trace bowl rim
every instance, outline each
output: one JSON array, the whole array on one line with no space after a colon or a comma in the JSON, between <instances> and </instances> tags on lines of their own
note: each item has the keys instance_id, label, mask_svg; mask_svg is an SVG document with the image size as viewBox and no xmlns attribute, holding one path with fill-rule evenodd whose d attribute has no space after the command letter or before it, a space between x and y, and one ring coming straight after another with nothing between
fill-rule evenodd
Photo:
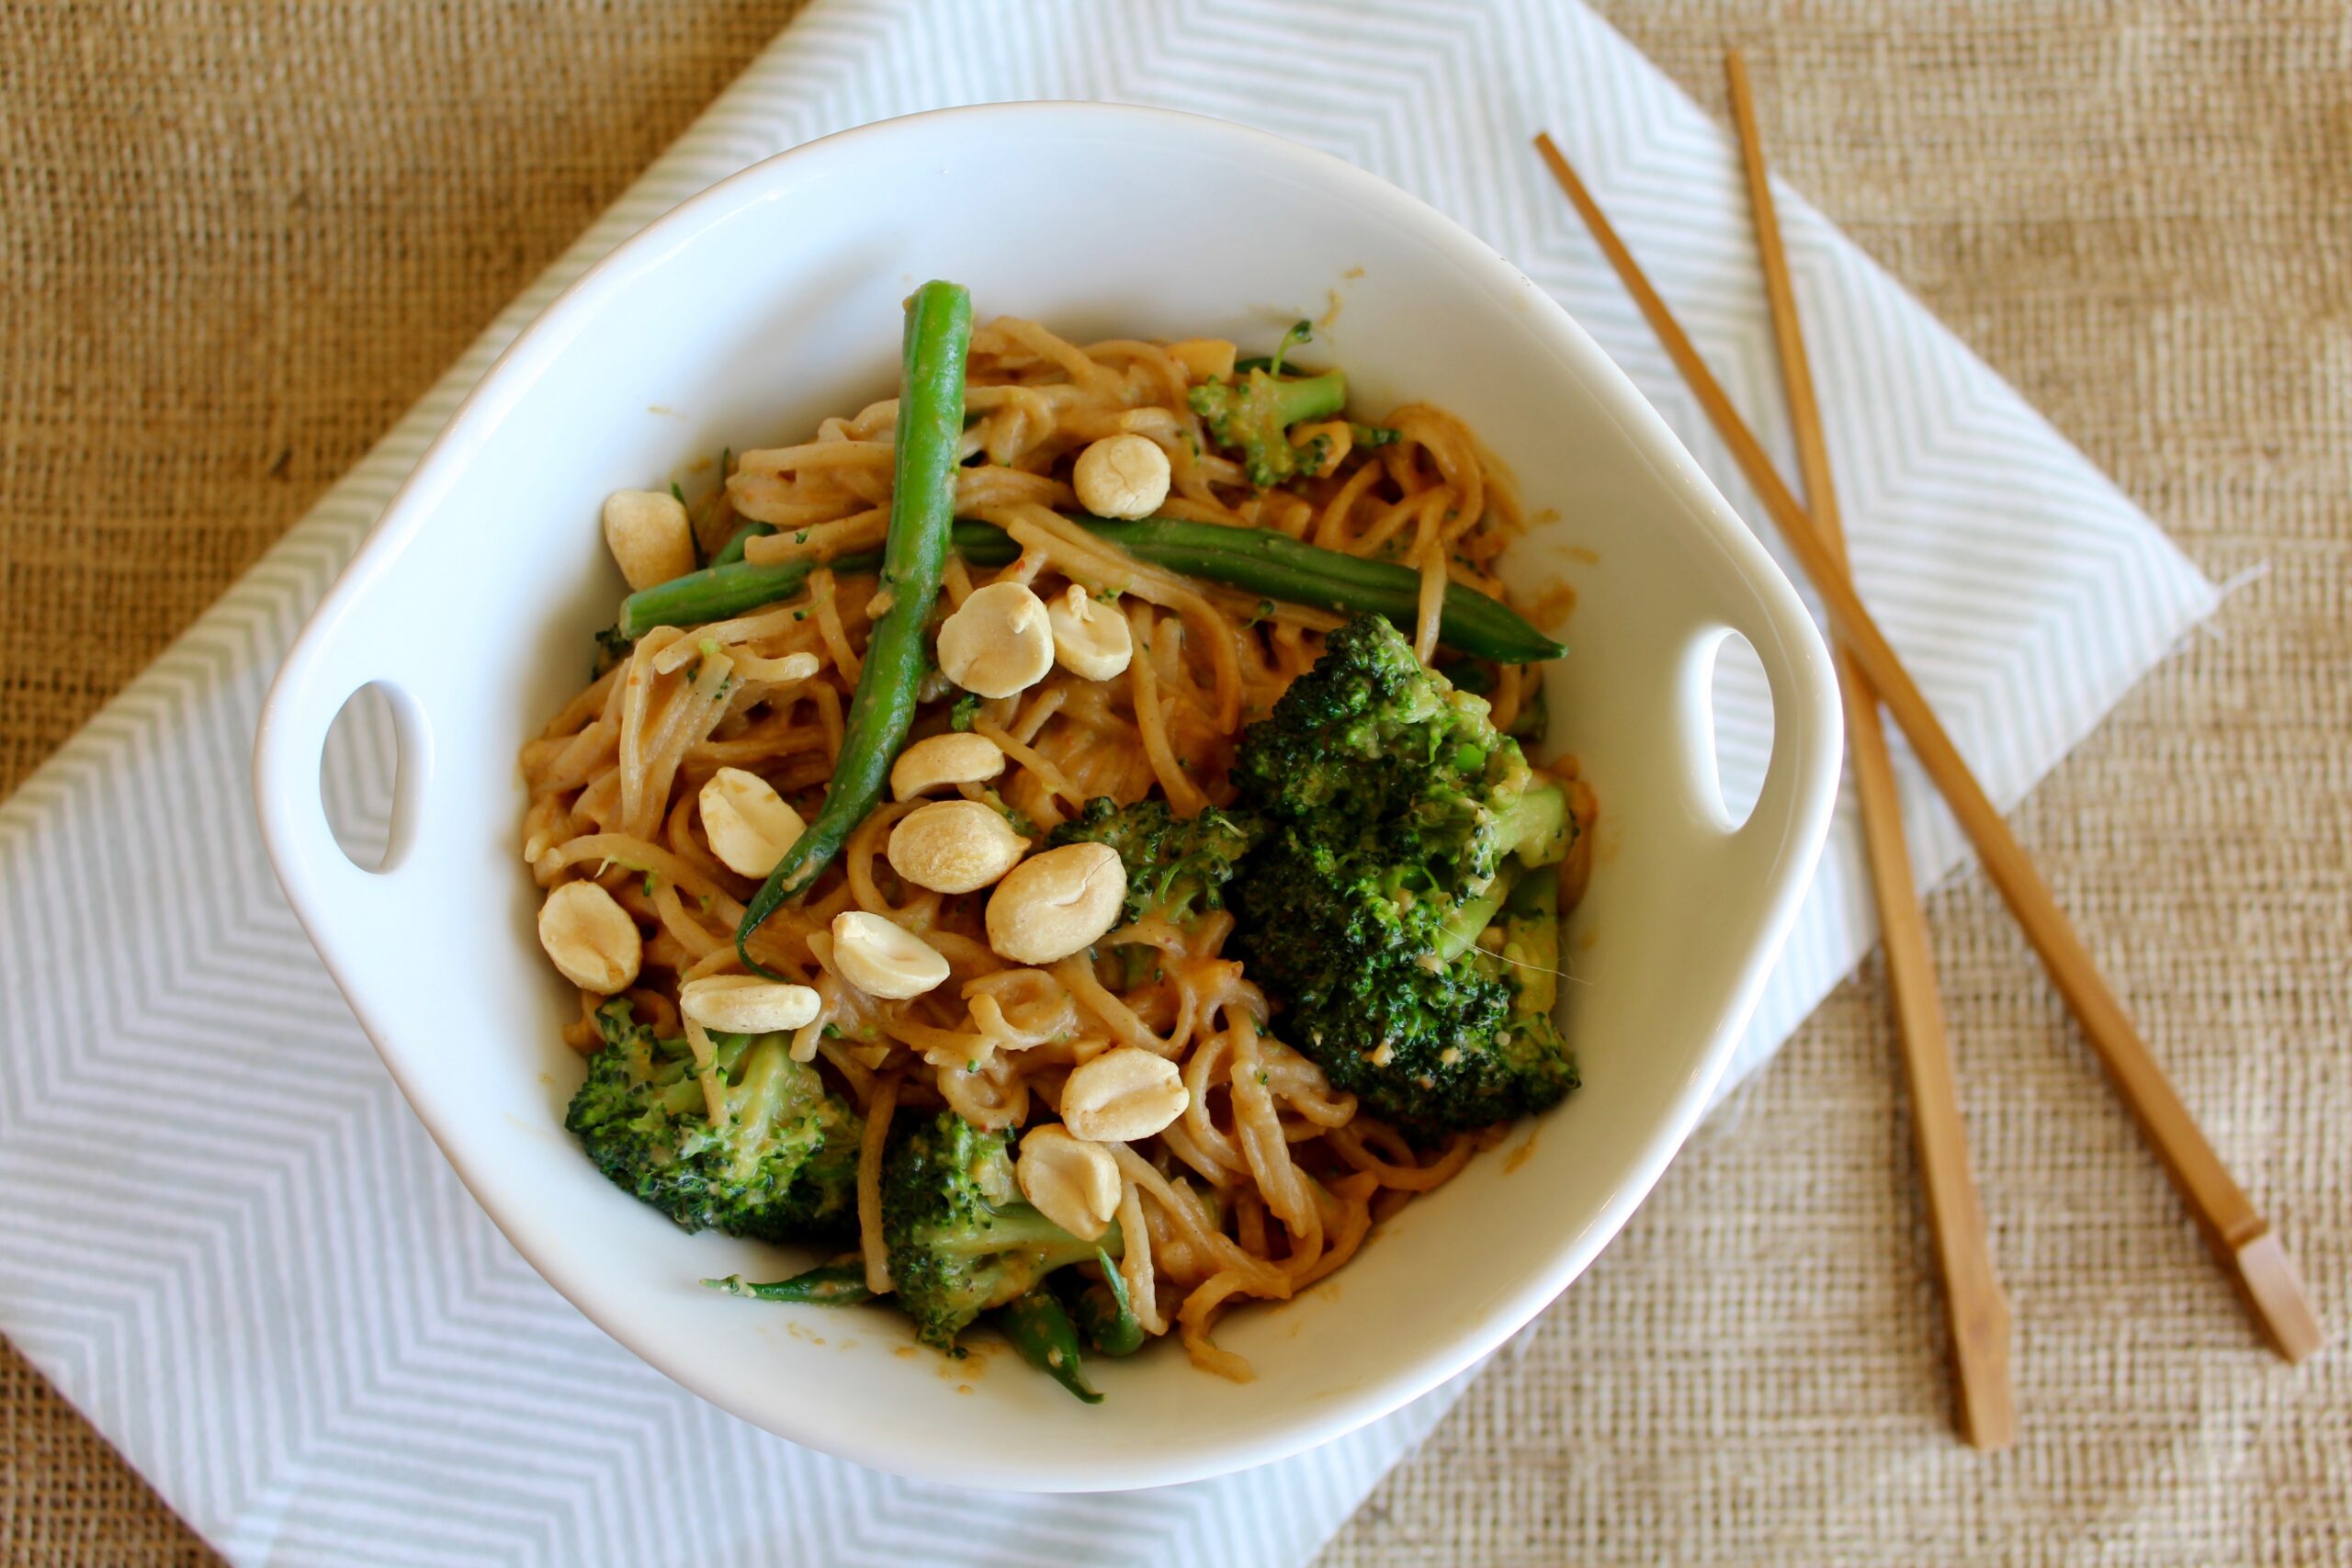
<instances>
[{"instance_id":1,"label":"bowl rim","mask_svg":"<svg viewBox=\"0 0 2352 1568\"><path fill-rule=\"evenodd\" d=\"M1023 1491L1103 1491L1182 1483L1272 1462L1337 1438L1394 1412L1482 1360L1547 1306L1617 1235L1688 1138L1731 1056L1792 925L1829 827L1842 757L1840 714L1826 644L1782 572L1628 378L1564 308L1483 240L1412 194L1346 161L1270 132L1214 117L1136 105L1039 101L951 107L882 119L812 140L754 163L653 218L569 283L497 355L421 455L378 522L303 625L264 701L255 750L255 799L267 852L297 916L385 1065L465 1185L517 1252L574 1307L632 1353L702 1399L795 1443L876 1469L942 1483ZM324 652L338 624L433 516L436 501L558 355L643 265L751 204L769 198L785 172L854 149L984 123L1064 130L1140 126L1173 137L1218 141L1329 184L1350 202L1375 209L1474 275L1512 286L1530 299L1526 326L1616 414L1621 437L1701 502L1688 515L1728 558L1791 658L1792 692L1775 694L1776 728L1804 739L1796 765L1811 783L1795 789L1766 876L1777 882L1716 1032L1673 1098L1668 1111L1587 1226L1527 1263L1518 1285L1491 1300L1476 1322L1341 1391L1300 1404L1290 1420L1196 1439L1143 1463L1112 1451L1044 1474L1010 1453L968 1455L959 1463L892 1447L888 1419L850 1424L794 1416L669 1353L659 1325L637 1322L602 1298L600 1267L573 1261L560 1231L503 1212L484 1168L495 1156L443 1139L401 1060L339 961L311 834L298 822L306 766L310 813L316 816L319 727L310 721ZM326 716L339 711L349 689L332 692Z\"/></svg>"}]
</instances>

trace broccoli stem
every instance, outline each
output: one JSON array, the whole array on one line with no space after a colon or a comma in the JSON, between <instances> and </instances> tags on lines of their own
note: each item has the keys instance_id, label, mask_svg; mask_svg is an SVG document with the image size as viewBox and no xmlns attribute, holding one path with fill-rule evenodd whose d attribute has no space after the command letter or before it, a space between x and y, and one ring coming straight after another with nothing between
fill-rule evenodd
<instances>
[{"instance_id":1,"label":"broccoli stem","mask_svg":"<svg viewBox=\"0 0 2352 1568\"><path fill-rule=\"evenodd\" d=\"M994 1321L1028 1363L1047 1373L1079 1399L1092 1405L1104 1398L1086 1382L1077 1328L1057 1296L1042 1282L998 1311Z\"/></svg>"},{"instance_id":2,"label":"broccoli stem","mask_svg":"<svg viewBox=\"0 0 2352 1568\"><path fill-rule=\"evenodd\" d=\"M1554 783L1531 784L1504 815L1502 832L1510 852L1519 854L1527 864L1544 864L1557 862L1562 846L1558 842L1567 825L1566 792Z\"/></svg>"},{"instance_id":3,"label":"broccoli stem","mask_svg":"<svg viewBox=\"0 0 2352 1568\"><path fill-rule=\"evenodd\" d=\"M1502 907L1509 889L1509 878L1498 876L1485 893L1460 902L1441 929L1433 949L1440 962L1449 964L1466 951L1494 919Z\"/></svg>"},{"instance_id":4,"label":"broccoli stem","mask_svg":"<svg viewBox=\"0 0 2352 1568\"><path fill-rule=\"evenodd\" d=\"M1503 814L1500 830L1506 855L1519 854L1525 860L1545 864L1558 858L1553 846L1566 822L1565 792L1552 784L1531 784ZM1517 902L1516 888L1527 880L1544 881L1548 878L1521 878L1515 868L1507 868L1484 892L1459 903L1442 929L1435 950L1442 962L1450 963L1467 949L1504 908L1507 901Z\"/></svg>"},{"instance_id":5,"label":"broccoli stem","mask_svg":"<svg viewBox=\"0 0 2352 1568\"><path fill-rule=\"evenodd\" d=\"M1558 877L1555 875L1531 875L1519 878L1505 902L1504 912L1513 919L1556 919L1558 914Z\"/></svg>"},{"instance_id":6,"label":"broccoli stem","mask_svg":"<svg viewBox=\"0 0 2352 1568\"><path fill-rule=\"evenodd\" d=\"M1271 355L1246 357L1234 364L1233 375L1245 376L1253 369L1263 369L1271 375L1279 375L1288 353L1294 348L1311 341L1313 334L1313 322L1302 317L1287 330Z\"/></svg>"},{"instance_id":7,"label":"broccoli stem","mask_svg":"<svg viewBox=\"0 0 2352 1568\"><path fill-rule=\"evenodd\" d=\"M739 1181L749 1181L752 1177L756 1149L783 1110L793 1101L797 1077L806 1070L791 1060L786 1036L772 1034L760 1036L755 1046L748 1043L736 1053L736 1063L726 1066L727 1097L730 1126L754 1135L739 1138L739 1155L730 1174Z\"/></svg>"},{"instance_id":8,"label":"broccoli stem","mask_svg":"<svg viewBox=\"0 0 2352 1568\"><path fill-rule=\"evenodd\" d=\"M1272 396L1275 421L1285 430L1297 423L1328 418L1340 413L1346 402L1346 382L1344 373L1336 369L1314 377L1272 382Z\"/></svg>"},{"instance_id":9,"label":"broccoli stem","mask_svg":"<svg viewBox=\"0 0 2352 1568\"><path fill-rule=\"evenodd\" d=\"M1027 1202L1011 1202L997 1207L988 1224L965 1231L924 1236L924 1244L934 1252L958 1258L982 1257L1028 1247L1067 1248L1071 1243L1070 1235ZM1123 1239L1114 1224L1105 1234L1102 1244L1115 1255L1123 1248Z\"/></svg>"}]
</instances>

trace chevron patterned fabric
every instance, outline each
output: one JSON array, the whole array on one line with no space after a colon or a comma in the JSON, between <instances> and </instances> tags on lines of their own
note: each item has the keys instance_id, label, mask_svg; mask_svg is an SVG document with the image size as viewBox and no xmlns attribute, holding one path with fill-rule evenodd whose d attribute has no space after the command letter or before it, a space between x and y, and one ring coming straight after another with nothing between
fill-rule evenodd
<instances>
[{"instance_id":1,"label":"chevron patterned fabric","mask_svg":"<svg viewBox=\"0 0 2352 1568\"><path fill-rule=\"evenodd\" d=\"M820 0L226 598L0 810L0 1327L219 1550L237 1562L590 1562L1294 1563L1306 1559L1458 1395L1457 1384L1346 1440L1262 1472L1158 1494L1070 1499L991 1499L900 1482L798 1451L695 1402L609 1343L536 1279L475 1209L401 1104L276 892L253 828L246 764L258 703L279 653L436 429L502 345L568 280L650 217L754 159L840 128L928 107L1030 96L1157 103L1248 121L1348 158L1419 193L1515 258L1623 363L1744 512L1757 510L1671 370L1524 148L1546 126L1577 164L1769 444L1786 457L1786 436L1738 178L1723 135L1683 95L1582 6L1548 0L1301 5L1270 0ZM1994 795L2020 796L2215 603L2214 591L2111 484L1811 207L1789 194L1782 208L1863 589ZM1874 936L1857 826L1849 808L1734 1073L1753 1071L1866 952ZM389 735L364 712L332 745L323 780L340 818L362 836L382 820ZM1770 738L1769 705L1751 671L1728 661L1717 682L1727 794L1753 788ZM1960 835L1906 760L1902 779L1922 879L1939 882L1962 863ZM646 1483L673 1471L701 1478L694 1491Z\"/></svg>"}]
</instances>

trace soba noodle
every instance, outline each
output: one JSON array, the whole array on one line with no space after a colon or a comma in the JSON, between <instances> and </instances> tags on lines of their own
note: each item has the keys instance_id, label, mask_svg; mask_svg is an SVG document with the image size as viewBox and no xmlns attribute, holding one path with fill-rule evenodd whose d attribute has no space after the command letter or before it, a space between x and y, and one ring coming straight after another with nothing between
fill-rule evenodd
<instances>
[{"instance_id":1,"label":"soba noodle","mask_svg":"<svg viewBox=\"0 0 2352 1568\"><path fill-rule=\"evenodd\" d=\"M980 920L985 893L951 897L901 882L882 852L907 803L877 808L851 837L837 866L750 939L760 964L815 987L822 1008L791 1044L868 1118L856 1193L868 1283L888 1288L876 1176L893 1109L947 1107L985 1130L1019 1126L1055 1109L1071 1069L1114 1045L1136 1046L1177 1064L1190 1105L1160 1135L1116 1146L1125 1282L1148 1333L1176 1332L1196 1363L1231 1378L1250 1372L1211 1337L1218 1315L1244 1302L1284 1299L1344 1265L1379 1219L1455 1174L1486 1135L1467 1133L1420 1149L1333 1091L1319 1067L1279 1039L1267 997L1224 951L1233 918L1220 911L1185 929L1153 919L1112 931L1093 951L1041 968L1012 964L991 951ZM1092 682L1058 670L1017 696L982 703L969 723L1010 760L995 784L956 786L1049 830L1098 795L1125 803L1158 794L1181 816L1232 797L1227 775L1238 733L1311 664L1338 615L1250 596L1137 563L1072 525L1071 462L1090 442L1127 432L1150 438L1171 460L1166 518L1277 531L1327 548L1399 561L1421 574L1420 611L1409 634L1428 660L1449 581L1504 599L1494 561L1522 524L1518 496L1460 421L1415 403L1389 412L1394 444L1363 448L1335 421L1324 472L1292 488L1255 491L1188 407L1185 347L1127 339L1076 345L1027 321L998 320L974 334L962 448L956 515L1001 526L1021 553L993 573L951 560L944 595L956 606L991 580L1117 595L1136 650L1124 676ZM673 1035L682 982L742 972L732 937L755 886L714 854L698 817L697 790L722 766L751 770L805 805L831 776L877 595L875 577L817 569L792 598L722 622L649 632L525 746L524 854L542 888L582 877L600 882L645 933L643 974L628 995L640 1020ZM895 400L821 421L808 441L744 452L693 522L706 555L748 519L778 530L747 543L748 560L828 559L882 542L891 497ZM854 908L920 934L950 963L949 982L908 1001L861 993L834 964L829 926ZM1508 728L1529 696L1532 670L1489 670L1494 722ZM934 675L916 734L945 728L951 689ZM1116 949L1139 942L1159 953L1151 979L1130 980ZM583 990L570 1043L593 1050L599 995Z\"/></svg>"}]
</instances>

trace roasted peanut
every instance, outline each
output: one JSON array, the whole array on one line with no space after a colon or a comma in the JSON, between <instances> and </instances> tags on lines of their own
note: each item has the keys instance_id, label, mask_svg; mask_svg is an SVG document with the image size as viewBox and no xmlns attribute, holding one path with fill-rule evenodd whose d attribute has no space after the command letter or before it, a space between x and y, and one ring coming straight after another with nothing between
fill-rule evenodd
<instances>
[{"instance_id":1,"label":"roasted peanut","mask_svg":"<svg viewBox=\"0 0 2352 1568\"><path fill-rule=\"evenodd\" d=\"M695 555L690 523L684 506L672 494L647 491L619 491L608 497L601 514L607 546L633 592L691 573L695 568Z\"/></svg>"},{"instance_id":2,"label":"roasted peanut","mask_svg":"<svg viewBox=\"0 0 2352 1568\"><path fill-rule=\"evenodd\" d=\"M1127 887L1124 866L1116 851L1099 843L1077 843L1046 851L1015 866L998 885L986 908L985 924L991 947L1000 954L1019 963L1046 964L1087 948L1116 923Z\"/></svg>"},{"instance_id":3,"label":"roasted peanut","mask_svg":"<svg viewBox=\"0 0 2352 1568\"><path fill-rule=\"evenodd\" d=\"M1101 1236L1116 1212L1123 1194L1118 1165L1106 1148L1073 1136L1064 1125L1046 1123L1031 1128L1021 1140L1015 1176L1023 1195L1045 1217L1080 1238L1091 1240Z\"/></svg>"},{"instance_id":4,"label":"roasted peanut","mask_svg":"<svg viewBox=\"0 0 2352 1568\"><path fill-rule=\"evenodd\" d=\"M642 938L633 919L603 886L591 881L572 881L553 888L545 898L537 921L539 939L549 958L565 976L582 988L607 996L626 988L637 979L642 960Z\"/></svg>"},{"instance_id":5,"label":"roasted peanut","mask_svg":"<svg viewBox=\"0 0 2352 1568\"><path fill-rule=\"evenodd\" d=\"M1102 1053L1072 1070L1063 1089L1060 1108L1064 1123L1074 1136L1099 1143L1129 1142L1156 1134L1170 1125L1189 1105L1189 1093L1174 1063L1138 1047L1121 1045Z\"/></svg>"},{"instance_id":6,"label":"roasted peanut","mask_svg":"<svg viewBox=\"0 0 2352 1568\"><path fill-rule=\"evenodd\" d=\"M698 796L702 823L714 855L730 869L746 877L764 878L806 829L802 818L764 779L741 769L723 766L704 785Z\"/></svg>"},{"instance_id":7,"label":"roasted peanut","mask_svg":"<svg viewBox=\"0 0 2352 1568\"><path fill-rule=\"evenodd\" d=\"M1159 445L1142 434L1127 433L1094 441L1081 453L1074 466L1072 482L1080 504L1091 514L1103 518L1139 519L1151 515L1166 500L1172 473L1169 457Z\"/></svg>"},{"instance_id":8,"label":"roasted peanut","mask_svg":"<svg viewBox=\"0 0 2352 1568\"><path fill-rule=\"evenodd\" d=\"M1132 660L1133 640L1129 623L1114 605L1097 604L1080 585L1074 584L1049 604L1048 616L1057 656L1063 668L1084 680L1106 681L1125 672Z\"/></svg>"},{"instance_id":9,"label":"roasted peanut","mask_svg":"<svg viewBox=\"0 0 2352 1568\"><path fill-rule=\"evenodd\" d=\"M947 978L950 967L945 958L921 938L880 915L850 909L836 916L831 925L833 965L850 983L871 997L894 999L910 998L934 988Z\"/></svg>"},{"instance_id":10,"label":"roasted peanut","mask_svg":"<svg viewBox=\"0 0 2352 1568\"><path fill-rule=\"evenodd\" d=\"M892 767L890 779L894 798L903 801L944 786L991 780L1002 773L1007 759L999 745L985 736L967 732L947 731L916 742L903 750Z\"/></svg>"},{"instance_id":11,"label":"roasted peanut","mask_svg":"<svg viewBox=\"0 0 2352 1568\"><path fill-rule=\"evenodd\" d=\"M740 975L707 976L688 981L680 987L679 1005L686 1018L708 1030L750 1033L797 1029L815 1019L822 1003L818 992L809 987Z\"/></svg>"},{"instance_id":12,"label":"roasted peanut","mask_svg":"<svg viewBox=\"0 0 2352 1568\"><path fill-rule=\"evenodd\" d=\"M936 643L939 668L961 688L990 699L1013 695L1041 680L1053 667L1054 648L1046 608L1035 593L1020 582L1000 581L977 589L939 627Z\"/></svg>"},{"instance_id":13,"label":"roasted peanut","mask_svg":"<svg viewBox=\"0 0 2352 1568\"><path fill-rule=\"evenodd\" d=\"M921 806L894 826L886 849L892 868L915 886L944 893L967 893L993 884L1017 864L1030 841L1016 833L1001 814L979 801L955 799Z\"/></svg>"}]
</instances>

